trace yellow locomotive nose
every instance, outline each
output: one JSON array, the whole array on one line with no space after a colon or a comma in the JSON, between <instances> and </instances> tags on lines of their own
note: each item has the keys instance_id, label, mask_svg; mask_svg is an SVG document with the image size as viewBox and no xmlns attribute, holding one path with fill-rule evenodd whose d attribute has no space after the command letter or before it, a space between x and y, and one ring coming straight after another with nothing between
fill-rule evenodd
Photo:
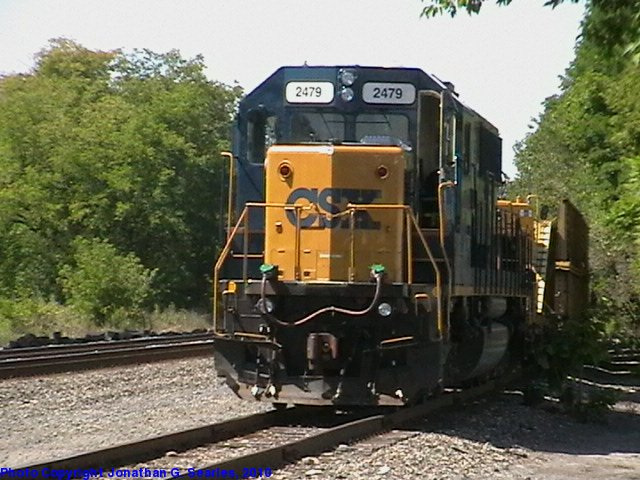
<instances>
[{"instance_id":1,"label":"yellow locomotive nose","mask_svg":"<svg viewBox=\"0 0 640 480\"><path fill-rule=\"evenodd\" d=\"M369 266L378 263L385 264L390 280L398 282L402 281L403 212L401 208L390 209L376 208L385 205L401 206L404 200L404 174L405 162L402 148L393 146L353 145L283 145L271 147L268 151L265 167L267 205L265 223L265 263L279 265L279 280L326 281L368 281L370 272Z\"/></svg>"}]
</instances>

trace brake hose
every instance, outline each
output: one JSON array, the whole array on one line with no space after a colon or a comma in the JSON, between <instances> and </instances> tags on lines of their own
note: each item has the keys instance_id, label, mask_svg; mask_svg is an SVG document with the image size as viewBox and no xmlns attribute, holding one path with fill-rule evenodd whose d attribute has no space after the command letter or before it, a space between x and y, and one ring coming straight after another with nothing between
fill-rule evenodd
<instances>
[{"instance_id":1,"label":"brake hose","mask_svg":"<svg viewBox=\"0 0 640 480\"><path fill-rule=\"evenodd\" d=\"M297 326L301 325L311 320L320 315L327 313L338 313L353 316L360 316L368 314L373 310L380 299L382 288L382 284L383 272L372 272L376 281L376 289L371 304L366 308L362 310L352 310L334 306L324 307L294 322L284 322L280 320L266 311L266 283L268 279L268 274L263 274L261 284L261 295L260 310L262 314L266 315L273 321L279 325L284 327Z\"/></svg>"}]
</instances>

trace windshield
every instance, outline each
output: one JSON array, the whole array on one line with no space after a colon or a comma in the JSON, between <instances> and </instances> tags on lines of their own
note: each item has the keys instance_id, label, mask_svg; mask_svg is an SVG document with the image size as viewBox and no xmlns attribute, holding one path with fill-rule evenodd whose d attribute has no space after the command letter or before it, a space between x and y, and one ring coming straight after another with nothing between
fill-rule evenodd
<instances>
[{"instance_id":1,"label":"windshield","mask_svg":"<svg viewBox=\"0 0 640 480\"><path fill-rule=\"evenodd\" d=\"M312 112L296 111L291 115L290 137L287 141L298 142L325 142L330 141L367 142L373 139L388 139L399 140L406 145L411 145L409 123L408 117L402 114L392 113L366 113L355 115L325 112Z\"/></svg>"},{"instance_id":2,"label":"windshield","mask_svg":"<svg viewBox=\"0 0 640 480\"><path fill-rule=\"evenodd\" d=\"M405 115L397 114L375 113L377 114L361 114L356 117L356 141L362 141L365 139L389 137L392 139L400 140L403 144L410 145L409 132L409 120Z\"/></svg>"},{"instance_id":3,"label":"windshield","mask_svg":"<svg viewBox=\"0 0 640 480\"><path fill-rule=\"evenodd\" d=\"M345 141L345 119L343 115L334 113L304 112L295 112L291 118L291 140L295 142L341 141Z\"/></svg>"}]
</instances>

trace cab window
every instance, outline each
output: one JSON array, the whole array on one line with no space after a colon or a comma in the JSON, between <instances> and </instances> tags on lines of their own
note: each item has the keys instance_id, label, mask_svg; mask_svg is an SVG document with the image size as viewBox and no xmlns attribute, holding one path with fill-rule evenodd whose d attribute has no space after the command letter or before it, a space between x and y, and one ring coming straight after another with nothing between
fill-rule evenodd
<instances>
[{"instance_id":1,"label":"cab window","mask_svg":"<svg viewBox=\"0 0 640 480\"><path fill-rule=\"evenodd\" d=\"M276 137L277 117L273 116L257 115L248 121L247 128L247 155L249 162L257 164L263 164L265 158L267 149L276 142Z\"/></svg>"},{"instance_id":2,"label":"cab window","mask_svg":"<svg viewBox=\"0 0 640 480\"><path fill-rule=\"evenodd\" d=\"M364 137L379 136L386 136L401 140L405 144L410 145L409 120L405 115L397 114L378 113L372 114L369 113L356 115L356 141L361 141Z\"/></svg>"},{"instance_id":3,"label":"cab window","mask_svg":"<svg viewBox=\"0 0 640 480\"><path fill-rule=\"evenodd\" d=\"M343 115L335 113L313 112L303 112L297 111L292 114L291 119L291 136L290 140L293 142L312 142L335 141L345 141L345 119Z\"/></svg>"}]
</instances>

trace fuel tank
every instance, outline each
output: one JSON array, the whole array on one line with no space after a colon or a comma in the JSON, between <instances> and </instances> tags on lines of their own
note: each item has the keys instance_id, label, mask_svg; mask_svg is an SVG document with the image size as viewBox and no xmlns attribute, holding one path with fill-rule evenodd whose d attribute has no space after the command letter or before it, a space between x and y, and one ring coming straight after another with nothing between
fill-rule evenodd
<instances>
[{"instance_id":1,"label":"fuel tank","mask_svg":"<svg viewBox=\"0 0 640 480\"><path fill-rule=\"evenodd\" d=\"M509 326L493 320L489 325L473 327L473 334L469 334L450 354L448 359L449 383L454 383L480 377L489 373L495 369L505 357L509 346L510 336Z\"/></svg>"}]
</instances>

